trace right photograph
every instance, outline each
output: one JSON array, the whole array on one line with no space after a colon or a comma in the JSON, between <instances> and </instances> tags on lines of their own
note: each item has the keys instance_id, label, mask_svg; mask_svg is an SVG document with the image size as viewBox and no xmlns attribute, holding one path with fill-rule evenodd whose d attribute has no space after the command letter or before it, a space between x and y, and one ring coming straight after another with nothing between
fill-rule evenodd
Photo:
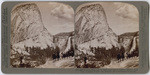
<instances>
[{"instance_id":1,"label":"right photograph","mask_svg":"<svg viewBox=\"0 0 150 75\"><path fill-rule=\"evenodd\" d=\"M138 9L133 5L128 3L118 2L96 2L92 3L86 3L81 5L76 9L75 14L75 60L75 64L77 68L119 68L123 69L130 68L138 68L139 64L139 16Z\"/></svg>"}]
</instances>

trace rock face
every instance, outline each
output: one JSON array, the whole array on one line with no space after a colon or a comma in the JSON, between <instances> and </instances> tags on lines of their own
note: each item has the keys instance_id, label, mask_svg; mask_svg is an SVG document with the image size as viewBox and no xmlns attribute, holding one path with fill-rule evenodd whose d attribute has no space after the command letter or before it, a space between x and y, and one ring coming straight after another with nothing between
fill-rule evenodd
<instances>
[{"instance_id":1,"label":"rock face","mask_svg":"<svg viewBox=\"0 0 150 75\"><path fill-rule=\"evenodd\" d=\"M103 8L100 4L90 4L92 5L88 5L83 7L77 11L75 21L76 28L75 29L75 33L76 45L77 45L79 49L89 49L89 47L102 47L106 48L106 50L110 49L114 46L115 47L119 47L118 41L118 37L117 36L112 30L109 26L107 22L106 16Z\"/></svg>"},{"instance_id":2,"label":"rock face","mask_svg":"<svg viewBox=\"0 0 150 75\"><path fill-rule=\"evenodd\" d=\"M50 33L49 34L47 30L44 26L42 22L40 10L39 12L39 9L36 4L32 3L30 4L25 4L15 7L12 11L11 16L12 14L11 20L12 26L11 26L12 31L11 36L11 43L14 48L14 46L17 47L17 46L20 47L22 46L23 48L24 46L31 47L33 46L36 47L46 48L48 46L52 47L54 46L53 41L53 37Z\"/></svg>"},{"instance_id":3,"label":"rock face","mask_svg":"<svg viewBox=\"0 0 150 75\"><path fill-rule=\"evenodd\" d=\"M20 64L23 59L27 61L28 60L24 57L28 56L30 56L26 58L29 58L30 62L34 60L35 61L40 62L40 63L44 61L47 56L50 56L50 53L53 49L54 51L55 46L53 42L53 37L44 26L41 18L41 14L39 10L39 9L36 4L32 3L28 3L26 4L22 4L17 6L12 10L11 15L11 30L12 28L11 37L11 55L12 65L14 65L14 62L18 61L19 62L20 60ZM38 58L35 58L36 57Z\"/></svg>"}]
</instances>

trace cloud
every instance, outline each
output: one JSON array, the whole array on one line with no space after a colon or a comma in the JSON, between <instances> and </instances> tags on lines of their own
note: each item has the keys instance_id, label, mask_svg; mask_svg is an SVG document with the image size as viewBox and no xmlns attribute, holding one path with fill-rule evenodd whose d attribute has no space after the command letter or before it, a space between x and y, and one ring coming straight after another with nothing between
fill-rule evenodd
<instances>
[{"instance_id":1,"label":"cloud","mask_svg":"<svg viewBox=\"0 0 150 75\"><path fill-rule=\"evenodd\" d=\"M117 8L115 14L116 12L116 16L117 15L124 19L136 20L137 21L139 17L138 11L136 7L133 5L125 3L114 3Z\"/></svg>"},{"instance_id":2,"label":"cloud","mask_svg":"<svg viewBox=\"0 0 150 75\"><path fill-rule=\"evenodd\" d=\"M74 12L72 8L69 6L64 4L58 3L54 5L56 6L51 10L50 14L51 12L51 16L52 15L56 17L68 20L72 20L73 21L74 16Z\"/></svg>"}]
</instances>

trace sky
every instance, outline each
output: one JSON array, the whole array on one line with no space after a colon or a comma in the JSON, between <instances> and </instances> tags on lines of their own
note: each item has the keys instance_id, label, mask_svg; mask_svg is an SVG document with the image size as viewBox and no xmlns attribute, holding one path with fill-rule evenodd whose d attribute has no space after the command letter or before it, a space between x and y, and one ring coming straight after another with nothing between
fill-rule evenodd
<instances>
[{"instance_id":1,"label":"sky","mask_svg":"<svg viewBox=\"0 0 150 75\"><path fill-rule=\"evenodd\" d=\"M113 31L118 35L128 32L132 32L139 31L139 14L137 8L133 5L126 3L114 2L104 3L104 2L100 4L103 6L103 7L105 11L107 19L108 25L109 23L110 29L111 27Z\"/></svg>"},{"instance_id":2,"label":"sky","mask_svg":"<svg viewBox=\"0 0 150 75\"><path fill-rule=\"evenodd\" d=\"M108 23L111 29L118 35L128 32L132 32L139 31L139 16L138 11L135 6L131 5L131 4L116 2L99 2L103 7L106 14L107 20ZM69 32L74 30L74 10L68 5L60 3L50 2L39 2L35 3L37 4L40 10L42 16L42 20L44 25L52 35L53 35L57 34L61 32Z\"/></svg>"},{"instance_id":3,"label":"sky","mask_svg":"<svg viewBox=\"0 0 150 75\"><path fill-rule=\"evenodd\" d=\"M68 5L60 3L50 2L39 2L35 3L37 4L40 10L42 16L42 20L44 25L47 29L52 35L55 35L62 32L69 32L74 31L74 10Z\"/></svg>"}]
</instances>

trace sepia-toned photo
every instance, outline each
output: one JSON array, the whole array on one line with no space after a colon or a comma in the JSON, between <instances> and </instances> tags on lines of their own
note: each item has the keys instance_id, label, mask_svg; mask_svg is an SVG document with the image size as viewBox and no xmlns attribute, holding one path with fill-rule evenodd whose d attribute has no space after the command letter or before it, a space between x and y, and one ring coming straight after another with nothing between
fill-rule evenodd
<instances>
[{"instance_id":1,"label":"sepia-toned photo","mask_svg":"<svg viewBox=\"0 0 150 75\"><path fill-rule=\"evenodd\" d=\"M68 5L62 3L50 2L36 2L32 3L28 2L27 3L23 3L16 5L13 9L11 13L11 52L10 63L12 67L16 67L39 68L70 68L74 67L74 52L73 47L74 23L74 10Z\"/></svg>"},{"instance_id":2,"label":"sepia-toned photo","mask_svg":"<svg viewBox=\"0 0 150 75\"><path fill-rule=\"evenodd\" d=\"M139 65L139 38L139 21L138 11L135 6L131 5L131 4L116 2L99 2L95 3L88 3L80 5L76 10L75 15L75 64L77 68L137 68Z\"/></svg>"},{"instance_id":3,"label":"sepia-toned photo","mask_svg":"<svg viewBox=\"0 0 150 75\"><path fill-rule=\"evenodd\" d=\"M20 3L14 6L11 12L11 41L10 62L10 66L14 68L120 68L124 69L129 68L139 68L139 14L138 10L134 5L126 3L118 2L94 2L84 3L78 6L76 9L64 3L54 2L28 2L24 3Z\"/></svg>"}]
</instances>

